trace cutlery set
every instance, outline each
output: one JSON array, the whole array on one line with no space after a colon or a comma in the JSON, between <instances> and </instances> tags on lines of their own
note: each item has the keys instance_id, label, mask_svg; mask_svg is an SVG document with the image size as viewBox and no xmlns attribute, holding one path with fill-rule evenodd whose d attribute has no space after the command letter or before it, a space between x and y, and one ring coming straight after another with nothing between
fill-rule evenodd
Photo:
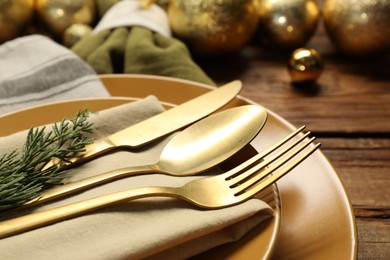
<instances>
[{"instance_id":1,"label":"cutlery set","mask_svg":"<svg viewBox=\"0 0 390 260\"><path fill-rule=\"evenodd\" d=\"M259 106L247 105L226 110L212 115L192 125L174 136L163 149L158 162L152 165L147 165L125 168L112 171L82 180L59 186L42 193L39 198L26 203L24 207L40 204L47 201L117 179L147 173L157 173L175 176L186 176L198 174L224 161L236 153L253 139L265 124L267 115L265 109Z\"/></svg>"},{"instance_id":2,"label":"cutlery set","mask_svg":"<svg viewBox=\"0 0 390 260\"><path fill-rule=\"evenodd\" d=\"M118 169L57 187L46 191L38 198L25 204L22 208L36 205L121 178L142 174L155 173L177 176L187 176L199 174L223 162L238 152L252 140L261 130L266 122L267 116L266 110L258 105L248 105L231 108L212 114L235 97L241 89L241 82L234 81L194 99L105 138L97 140L76 160L60 167L69 168L119 147L128 147L134 149L190 125L185 129L172 137L164 148L157 164ZM257 154L235 167L215 176L201 178L188 182L181 187L144 187L122 191L44 211L30 214L0 222L0 238L6 237L44 226L118 203L148 197L172 197L186 201L198 207L211 209L227 207L241 203L253 197L289 172L320 147L320 143L313 145L314 137L309 138L310 132L302 133L304 127L301 127L269 148Z\"/></svg>"}]
</instances>

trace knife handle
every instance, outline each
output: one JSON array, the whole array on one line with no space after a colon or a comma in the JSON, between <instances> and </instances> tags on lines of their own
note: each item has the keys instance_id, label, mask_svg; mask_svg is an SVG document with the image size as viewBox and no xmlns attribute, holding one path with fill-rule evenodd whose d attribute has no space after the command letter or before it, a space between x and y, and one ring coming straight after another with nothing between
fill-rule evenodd
<instances>
[{"instance_id":1,"label":"knife handle","mask_svg":"<svg viewBox=\"0 0 390 260\"><path fill-rule=\"evenodd\" d=\"M61 164L60 167L62 169L67 169L75 165L76 164L85 162L90 160L98 156L108 152L118 147L116 145L109 141L110 140L106 138L102 138L96 140L91 144L85 146L85 151L81 153L80 154L79 156L71 158L68 163L64 163L59 160L60 159L55 158L50 161L44 168L45 169L57 164Z\"/></svg>"},{"instance_id":2,"label":"knife handle","mask_svg":"<svg viewBox=\"0 0 390 260\"><path fill-rule=\"evenodd\" d=\"M105 138L95 140L92 144L85 146L85 150L80 157L72 158L71 162L73 163L84 162L96 157L100 155L108 152L112 150L117 147L116 145L109 141L109 139Z\"/></svg>"}]
</instances>

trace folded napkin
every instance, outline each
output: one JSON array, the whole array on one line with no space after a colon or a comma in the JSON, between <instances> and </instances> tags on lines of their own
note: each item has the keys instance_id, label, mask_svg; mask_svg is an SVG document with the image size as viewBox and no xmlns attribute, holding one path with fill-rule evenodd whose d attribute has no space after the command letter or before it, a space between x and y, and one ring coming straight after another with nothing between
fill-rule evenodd
<instances>
[{"instance_id":1,"label":"folded napkin","mask_svg":"<svg viewBox=\"0 0 390 260\"><path fill-rule=\"evenodd\" d=\"M233 207L215 210L200 209L185 202L170 198L148 198L120 204L72 219L0 240L0 254L2 259L99 259L137 259L141 258L160 259L182 259L198 254L218 245L239 239L248 231L262 221L272 215L272 209L262 201L254 199ZM149 97L143 100L105 110L91 116L90 120L94 122L95 136L100 137L105 136L162 111L162 108L154 97ZM169 137L143 148L132 151L119 151L101 157L76 168L68 181L73 181L113 169L130 166L155 163L158 159L161 152ZM172 177L159 174L150 174L118 180L47 205L41 207L36 210L42 210L82 200L127 189L152 185L177 186L203 176L189 177ZM0 153L8 152L22 143L27 132L23 131L9 136L0 138ZM205 175L220 173L218 169L208 171Z\"/></svg>"},{"instance_id":2,"label":"folded napkin","mask_svg":"<svg viewBox=\"0 0 390 260\"><path fill-rule=\"evenodd\" d=\"M86 97L98 97L109 96L107 91L92 68L71 51L47 38L38 34L19 38L0 45L0 114L30 106L55 101Z\"/></svg>"},{"instance_id":3,"label":"folded napkin","mask_svg":"<svg viewBox=\"0 0 390 260\"><path fill-rule=\"evenodd\" d=\"M153 5L147 9L141 8L139 0L121 0L111 7L107 1L99 0L97 4L99 8L104 15L95 29L94 33L81 40L71 49L96 70L100 74L115 73L146 74L166 76L186 79L212 85L216 85L192 59L189 51L185 45L181 41L170 36L168 19L164 10L156 5Z\"/></svg>"}]
</instances>

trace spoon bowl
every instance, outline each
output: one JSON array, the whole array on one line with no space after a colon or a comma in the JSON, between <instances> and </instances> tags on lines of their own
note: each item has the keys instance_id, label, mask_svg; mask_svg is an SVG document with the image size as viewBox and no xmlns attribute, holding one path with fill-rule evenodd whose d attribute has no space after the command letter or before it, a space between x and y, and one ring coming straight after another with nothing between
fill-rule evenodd
<instances>
[{"instance_id":1,"label":"spoon bowl","mask_svg":"<svg viewBox=\"0 0 390 260\"><path fill-rule=\"evenodd\" d=\"M250 105L229 109L213 115L189 127L177 135L166 145L161 154L158 163L152 166L156 171L166 174L178 176L194 175L217 165L235 154L254 138L265 124L267 116L265 109L259 106Z\"/></svg>"}]
</instances>

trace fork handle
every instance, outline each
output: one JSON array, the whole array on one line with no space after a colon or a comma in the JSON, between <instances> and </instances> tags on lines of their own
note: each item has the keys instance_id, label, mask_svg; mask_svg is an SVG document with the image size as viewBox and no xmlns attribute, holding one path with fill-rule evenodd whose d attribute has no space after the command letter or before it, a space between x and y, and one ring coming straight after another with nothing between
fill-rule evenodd
<instances>
[{"instance_id":1,"label":"fork handle","mask_svg":"<svg viewBox=\"0 0 390 260\"><path fill-rule=\"evenodd\" d=\"M80 180L55 187L47 190L41 193L40 196L35 199L29 201L24 204L17 209L23 209L29 207L34 206L62 197L97 186L104 183L107 183L114 180L130 176L147 173L154 172L153 165L147 165L143 166L137 166L124 168L111 171Z\"/></svg>"},{"instance_id":2,"label":"fork handle","mask_svg":"<svg viewBox=\"0 0 390 260\"><path fill-rule=\"evenodd\" d=\"M84 214L101 208L127 201L148 197L168 197L183 198L180 195L180 188L170 187L157 187L146 187L127 190L90 199L48 210L30 214L23 216L0 222L0 239L3 238L41 227Z\"/></svg>"}]
</instances>

